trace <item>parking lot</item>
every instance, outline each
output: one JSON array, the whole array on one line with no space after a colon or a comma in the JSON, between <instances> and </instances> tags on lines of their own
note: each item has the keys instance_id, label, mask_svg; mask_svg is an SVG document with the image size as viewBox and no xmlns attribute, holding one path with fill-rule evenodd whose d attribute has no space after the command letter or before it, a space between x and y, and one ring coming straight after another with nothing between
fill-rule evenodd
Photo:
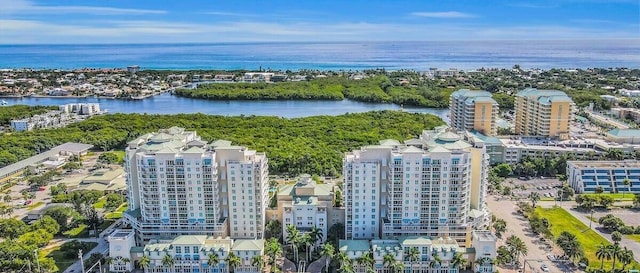
<instances>
[{"instance_id":1,"label":"parking lot","mask_svg":"<svg viewBox=\"0 0 640 273\"><path fill-rule=\"evenodd\" d=\"M521 198L527 198L531 192L538 192L541 198L552 198L556 197L560 188L562 184L560 181L554 178L540 178L540 177L529 179L523 177L521 178L509 178L505 181L507 184L511 184L514 189L513 193L517 196Z\"/></svg>"},{"instance_id":2,"label":"parking lot","mask_svg":"<svg viewBox=\"0 0 640 273\"><path fill-rule=\"evenodd\" d=\"M516 202L509 199L491 195L488 199L488 205L490 209L497 218L504 219L507 224L507 230L499 240L497 246L504 245L507 237L513 235L519 237L526 245L528 249L528 253L525 258L520 257L520 264L518 267L514 266L499 266L499 272L522 272L523 267L523 263L526 268L524 272L551 272L555 273L564 272L581 272L578 268L563 260L556 258L561 255L561 250L550 242L532 233L528 222L523 215L516 212L517 207ZM549 271L544 270L543 264Z\"/></svg>"}]
</instances>

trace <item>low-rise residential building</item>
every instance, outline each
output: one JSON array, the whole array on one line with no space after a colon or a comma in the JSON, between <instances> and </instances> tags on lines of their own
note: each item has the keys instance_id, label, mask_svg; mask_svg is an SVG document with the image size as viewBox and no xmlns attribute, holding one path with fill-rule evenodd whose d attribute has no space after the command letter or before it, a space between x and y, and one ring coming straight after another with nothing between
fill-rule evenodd
<instances>
[{"instance_id":1,"label":"low-rise residential building","mask_svg":"<svg viewBox=\"0 0 640 273\"><path fill-rule=\"evenodd\" d=\"M93 115L101 113L100 106L100 104L96 103L72 103L70 104L61 105L60 104L59 109L62 113L69 114L76 113L74 114L83 115Z\"/></svg>"},{"instance_id":2,"label":"low-rise residential building","mask_svg":"<svg viewBox=\"0 0 640 273\"><path fill-rule=\"evenodd\" d=\"M640 129L612 129L606 133L606 139L612 142L623 144L640 144Z\"/></svg>"},{"instance_id":3,"label":"low-rise residential building","mask_svg":"<svg viewBox=\"0 0 640 273\"><path fill-rule=\"evenodd\" d=\"M339 245L340 251L346 253L349 258L354 260L369 252L373 253L374 264L374 268L378 273L391 272L390 266L384 266L384 259L385 255L392 255L396 261L401 261L406 269L412 272L422 272L457 273L462 265L453 263L455 254L465 255L465 248L459 247L456 241L450 238L440 238L432 240L427 237L406 237L390 240L371 240L370 242L365 240L341 240ZM411 260L407 258L407 254L413 247L418 251L419 255L417 260ZM365 272L365 265L354 265L355 272ZM436 256L441 261L437 262Z\"/></svg>"},{"instance_id":4,"label":"low-rise residential building","mask_svg":"<svg viewBox=\"0 0 640 273\"><path fill-rule=\"evenodd\" d=\"M322 231L322 241L327 240L327 232L330 227L337 223L344 223L344 208L334 208L335 197L334 186L331 184L319 184L314 181L310 175L302 175L297 183L280 186L277 196L277 208L278 220L282 223L283 233L283 238L287 237L286 227L293 224L300 232L309 232L314 227Z\"/></svg>"},{"instance_id":5,"label":"low-rise residential building","mask_svg":"<svg viewBox=\"0 0 640 273\"><path fill-rule=\"evenodd\" d=\"M627 160L623 161L567 161L567 174L568 182L577 193L594 193L599 187L605 192L617 193L622 192L640 193L640 162L633 160Z\"/></svg>"},{"instance_id":6,"label":"low-rise residential building","mask_svg":"<svg viewBox=\"0 0 640 273\"><path fill-rule=\"evenodd\" d=\"M240 259L240 264L234 268L234 272L241 273L257 273L261 271L252 264L253 257L264 255L264 239L236 239L198 235L182 235L170 240L152 240L142 247L135 247L134 230L117 230L108 237L110 245L109 252L114 261L110 266L110 272L128 272L132 270L131 265L145 257L149 258L149 263L144 269L144 273L163 273L167 272L178 273L222 273L231 272L227 260L231 253Z\"/></svg>"},{"instance_id":7,"label":"low-rise residential building","mask_svg":"<svg viewBox=\"0 0 640 273\"><path fill-rule=\"evenodd\" d=\"M36 166L45 162L53 160L58 161L62 160L67 157L73 155L84 155L94 146L89 144L75 143L68 142L52 148L49 150L41 153L7 166L0 168L0 183L13 176L18 175L28 168ZM63 165L60 163L52 164L52 166L58 166Z\"/></svg>"}]
</instances>

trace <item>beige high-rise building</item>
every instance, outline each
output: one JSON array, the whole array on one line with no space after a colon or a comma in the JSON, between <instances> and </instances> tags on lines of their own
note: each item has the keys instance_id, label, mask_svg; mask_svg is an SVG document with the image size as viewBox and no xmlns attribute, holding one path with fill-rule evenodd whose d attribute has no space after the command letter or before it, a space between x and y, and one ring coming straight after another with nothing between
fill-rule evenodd
<instances>
[{"instance_id":1,"label":"beige high-rise building","mask_svg":"<svg viewBox=\"0 0 640 273\"><path fill-rule=\"evenodd\" d=\"M485 91L480 91L464 89L460 89L452 94L450 98L450 115L451 127L457 130L464 130L468 131L475 130L485 135L492 136L497 135L496 120L499 112L498 103L492 99L492 93Z\"/></svg>"},{"instance_id":2,"label":"beige high-rise building","mask_svg":"<svg viewBox=\"0 0 640 273\"><path fill-rule=\"evenodd\" d=\"M571 98L567 96L564 92L556 90L540 90L532 88L528 88L521 91L516 94L515 103L516 118L515 133L519 135L532 136L539 136L565 138L568 136L571 117L572 117L572 108L574 104Z\"/></svg>"}]
</instances>

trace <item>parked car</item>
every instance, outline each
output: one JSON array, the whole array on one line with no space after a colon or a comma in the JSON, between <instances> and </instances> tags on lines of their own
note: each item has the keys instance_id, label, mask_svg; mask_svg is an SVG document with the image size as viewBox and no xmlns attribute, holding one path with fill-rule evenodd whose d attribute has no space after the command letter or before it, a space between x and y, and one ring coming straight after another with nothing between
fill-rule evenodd
<instances>
[{"instance_id":1,"label":"parked car","mask_svg":"<svg viewBox=\"0 0 640 273\"><path fill-rule=\"evenodd\" d=\"M540 265L542 266L540 267L543 272L549 272L549 267L547 265L543 264L544 265Z\"/></svg>"}]
</instances>

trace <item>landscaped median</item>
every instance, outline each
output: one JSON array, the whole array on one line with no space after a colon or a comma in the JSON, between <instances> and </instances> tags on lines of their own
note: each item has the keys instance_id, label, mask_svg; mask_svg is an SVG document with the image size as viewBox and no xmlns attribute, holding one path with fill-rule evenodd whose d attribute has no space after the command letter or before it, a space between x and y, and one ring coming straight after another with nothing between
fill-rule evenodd
<instances>
[{"instance_id":1,"label":"landscaped median","mask_svg":"<svg viewBox=\"0 0 640 273\"><path fill-rule=\"evenodd\" d=\"M583 247L585 256L589 261L589 266L595 268L600 268L601 264L601 260L597 258L596 253L598 246L602 244L607 245L612 244L601 236L564 209L560 207L546 208L537 207L536 211L542 218L546 218L549 222L551 226L550 229L555 239L559 236L561 232L566 231L575 235L577 240ZM612 261L604 260L605 268L611 268ZM626 268L637 268L639 267L637 262L634 262Z\"/></svg>"}]
</instances>

